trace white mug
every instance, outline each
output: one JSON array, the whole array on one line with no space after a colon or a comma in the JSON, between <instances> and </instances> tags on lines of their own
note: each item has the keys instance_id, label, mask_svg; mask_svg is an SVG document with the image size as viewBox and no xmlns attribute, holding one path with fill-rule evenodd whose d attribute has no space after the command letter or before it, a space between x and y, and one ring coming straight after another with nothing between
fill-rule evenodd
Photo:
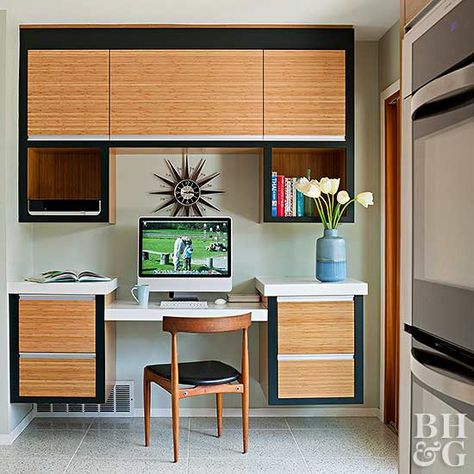
<instances>
[{"instance_id":1,"label":"white mug","mask_svg":"<svg viewBox=\"0 0 474 474\"><path fill-rule=\"evenodd\" d=\"M149 285L135 285L135 286L131 288L131 293L133 297L140 306L144 306L144 307L148 306L149 296Z\"/></svg>"}]
</instances>

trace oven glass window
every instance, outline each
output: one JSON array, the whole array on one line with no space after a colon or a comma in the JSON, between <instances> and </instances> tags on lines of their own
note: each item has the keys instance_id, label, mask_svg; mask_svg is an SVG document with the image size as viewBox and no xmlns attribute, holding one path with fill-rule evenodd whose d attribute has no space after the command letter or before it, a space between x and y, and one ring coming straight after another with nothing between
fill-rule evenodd
<instances>
[{"instance_id":1,"label":"oven glass window","mask_svg":"<svg viewBox=\"0 0 474 474\"><path fill-rule=\"evenodd\" d=\"M414 153L414 228L415 232L414 249L414 279L474 289L474 120L472 116L459 122L443 126L443 120L425 119L425 123L415 124L415 128ZM455 116L451 114L453 121Z\"/></svg>"}]
</instances>

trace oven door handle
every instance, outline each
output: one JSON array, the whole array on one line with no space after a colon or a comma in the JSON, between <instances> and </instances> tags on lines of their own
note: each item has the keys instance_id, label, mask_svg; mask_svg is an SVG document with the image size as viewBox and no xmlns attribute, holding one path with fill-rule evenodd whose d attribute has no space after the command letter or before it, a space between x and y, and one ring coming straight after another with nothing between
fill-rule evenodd
<instances>
[{"instance_id":1,"label":"oven door handle","mask_svg":"<svg viewBox=\"0 0 474 474\"><path fill-rule=\"evenodd\" d=\"M429 387L453 399L472 405L474 405L474 385L464 381L446 376L432 369L427 365L421 362L412 354L410 359L411 371L420 381Z\"/></svg>"},{"instance_id":2,"label":"oven door handle","mask_svg":"<svg viewBox=\"0 0 474 474\"><path fill-rule=\"evenodd\" d=\"M472 99L472 94L474 91L474 62L469 65L438 78L429 83L414 94L411 101L411 114L414 119L421 112L420 108L429 109L430 114L441 113L452 106L453 101L459 100L467 102Z\"/></svg>"}]
</instances>

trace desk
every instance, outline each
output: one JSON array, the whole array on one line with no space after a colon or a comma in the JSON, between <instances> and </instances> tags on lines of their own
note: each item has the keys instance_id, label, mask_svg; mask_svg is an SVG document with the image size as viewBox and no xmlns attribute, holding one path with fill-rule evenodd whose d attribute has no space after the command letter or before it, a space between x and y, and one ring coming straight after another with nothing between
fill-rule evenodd
<instances>
[{"instance_id":1,"label":"desk","mask_svg":"<svg viewBox=\"0 0 474 474\"><path fill-rule=\"evenodd\" d=\"M14 281L7 286L10 294L11 400L17 402L104 403L115 379L115 326L121 322L161 322L164 316L219 317L250 313L253 321L259 333L259 368L260 382L270 405L282 405L363 403L363 297L368 291L367 283L350 279L335 283L320 283L313 278L259 277L254 283L262 298L263 303L230 303L223 305L209 304L209 308L187 309L160 308L159 303L152 302L146 307L141 307L132 301L122 301L113 299L118 280L104 283L86 283L40 284Z\"/></svg>"},{"instance_id":2,"label":"desk","mask_svg":"<svg viewBox=\"0 0 474 474\"><path fill-rule=\"evenodd\" d=\"M149 321L162 321L164 316L217 317L236 315L240 314L251 313L252 322L265 322L268 318L268 310L260 303L228 303L224 305L216 305L213 303L209 303L208 308L190 309L177 309L161 308L158 303L149 302L148 307L141 307L132 301L123 301L117 300L106 306L105 313L105 321L134 321L138 322Z\"/></svg>"}]
</instances>

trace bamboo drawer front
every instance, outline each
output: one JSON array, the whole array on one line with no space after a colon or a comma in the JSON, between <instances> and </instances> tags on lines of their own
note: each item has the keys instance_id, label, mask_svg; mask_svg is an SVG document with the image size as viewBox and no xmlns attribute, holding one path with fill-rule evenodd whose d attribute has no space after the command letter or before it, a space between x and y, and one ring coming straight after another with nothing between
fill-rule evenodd
<instances>
[{"instance_id":1,"label":"bamboo drawer front","mask_svg":"<svg viewBox=\"0 0 474 474\"><path fill-rule=\"evenodd\" d=\"M95 326L95 300L50 300L20 299L19 306L19 352L30 352L53 353L57 352L72 353L82 352L95 353L96 349Z\"/></svg>"},{"instance_id":2,"label":"bamboo drawer front","mask_svg":"<svg viewBox=\"0 0 474 474\"><path fill-rule=\"evenodd\" d=\"M278 354L354 354L354 301L335 301L333 302L283 302L278 304Z\"/></svg>"},{"instance_id":3,"label":"bamboo drawer front","mask_svg":"<svg viewBox=\"0 0 474 474\"><path fill-rule=\"evenodd\" d=\"M263 51L259 50L111 50L111 135L263 135Z\"/></svg>"},{"instance_id":4,"label":"bamboo drawer front","mask_svg":"<svg viewBox=\"0 0 474 474\"><path fill-rule=\"evenodd\" d=\"M313 398L324 397L354 397L354 360L306 360L304 361L279 361L278 366L278 396L281 398Z\"/></svg>"},{"instance_id":5,"label":"bamboo drawer front","mask_svg":"<svg viewBox=\"0 0 474 474\"><path fill-rule=\"evenodd\" d=\"M19 395L26 397L95 397L96 393L96 363L95 359L46 359L42 358L34 359L20 359L19 370Z\"/></svg>"},{"instance_id":6,"label":"bamboo drawer front","mask_svg":"<svg viewBox=\"0 0 474 474\"><path fill-rule=\"evenodd\" d=\"M28 136L49 135L109 135L109 50L29 50L28 55Z\"/></svg>"},{"instance_id":7,"label":"bamboo drawer front","mask_svg":"<svg viewBox=\"0 0 474 474\"><path fill-rule=\"evenodd\" d=\"M321 136L345 136L345 115L346 99L345 76L345 51L339 50L264 50L264 135Z\"/></svg>"}]
</instances>

